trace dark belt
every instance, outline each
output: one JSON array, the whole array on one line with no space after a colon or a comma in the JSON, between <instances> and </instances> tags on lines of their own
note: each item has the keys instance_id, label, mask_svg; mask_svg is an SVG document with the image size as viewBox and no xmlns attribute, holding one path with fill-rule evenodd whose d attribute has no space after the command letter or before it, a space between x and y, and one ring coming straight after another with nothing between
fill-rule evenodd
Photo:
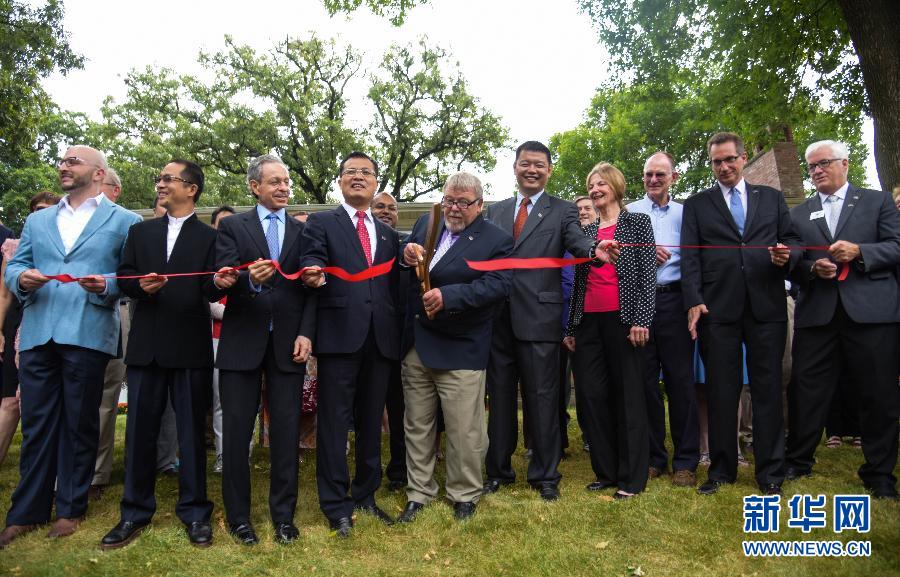
<instances>
[{"instance_id":1,"label":"dark belt","mask_svg":"<svg viewBox=\"0 0 900 577\"><path fill-rule=\"evenodd\" d=\"M681 285L680 281L676 281L669 284L663 285L657 285L656 290L657 294L663 293L676 292L681 292Z\"/></svg>"}]
</instances>

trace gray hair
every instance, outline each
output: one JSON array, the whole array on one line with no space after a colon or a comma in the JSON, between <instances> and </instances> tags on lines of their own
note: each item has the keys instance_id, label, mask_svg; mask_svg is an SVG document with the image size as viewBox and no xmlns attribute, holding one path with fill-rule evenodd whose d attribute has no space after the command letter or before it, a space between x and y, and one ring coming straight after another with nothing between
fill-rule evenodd
<instances>
[{"instance_id":1,"label":"gray hair","mask_svg":"<svg viewBox=\"0 0 900 577\"><path fill-rule=\"evenodd\" d=\"M271 163L275 163L279 164L288 170L286 164L282 161L280 157L274 154L264 154L251 160L248 165L246 181L249 188L251 181L261 182L262 176L262 169L265 164Z\"/></svg>"},{"instance_id":2,"label":"gray hair","mask_svg":"<svg viewBox=\"0 0 900 577\"><path fill-rule=\"evenodd\" d=\"M106 176L114 186L121 188L122 185L121 180L116 171L111 167L106 168Z\"/></svg>"},{"instance_id":3,"label":"gray hair","mask_svg":"<svg viewBox=\"0 0 900 577\"><path fill-rule=\"evenodd\" d=\"M807 160L812 153L817 150L824 147L828 147L836 158L841 159L849 159L849 147L844 143L839 141L829 140L821 140L811 144L806 148L805 157Z\"/></svg>"},{"instance_id":4,"label":"gray hair","mask_svg":"<svg viewBox=\"0 0 900 577\"><path fill-rule=\"evenodd\" d=\"M450 176L445 183L443 190L445 193L450 190L470 190L475 192L477 198L482 198L483 194L483 190L481 182L477 177L469 173L463 172L459 172Z\"/></svg>"}]
</instances>

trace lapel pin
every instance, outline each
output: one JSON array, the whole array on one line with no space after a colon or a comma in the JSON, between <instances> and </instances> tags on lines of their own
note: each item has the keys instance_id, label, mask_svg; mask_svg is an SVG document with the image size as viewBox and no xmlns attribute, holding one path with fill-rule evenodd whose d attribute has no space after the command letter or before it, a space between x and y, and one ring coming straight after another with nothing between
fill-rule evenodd
<instances>
[{"instance_id":1,"label":"lapel pin","mask_svg":"<svg viewBox=\"0 0 900 577\"><path fill-rule=\"evenodd\" d=\"M385 236L381 236L381 239L386 241L387 240Z\"/></svg>"},{"instance_id":2,"label":"lapel pin","mask_svg":"<svg viewBox=\"0 0 900 577\"><path fill-rule=\"evenodd\" d=\"M543 216L542 213L539 212L538 215L539 218L543 218L541 217Z\"/></svg>"},{"instance_id":3,"label":"lapel pin","mask_svg":"<svg viewBox=\"0 0 900 577\"><path fill-rule=\"evenodd\" d=\"M474 239L474 237L472 236L468 236L468 239L471 241L475 240Z\"/></svg>"}]
</instances>

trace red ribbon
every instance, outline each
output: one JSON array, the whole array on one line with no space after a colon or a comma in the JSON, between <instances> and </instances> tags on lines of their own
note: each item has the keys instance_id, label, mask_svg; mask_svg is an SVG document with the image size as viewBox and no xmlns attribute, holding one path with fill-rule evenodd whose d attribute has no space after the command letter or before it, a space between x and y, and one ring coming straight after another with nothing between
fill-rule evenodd
<instances>
[{"instance_id":1,"label":"red ribbon","mask_svg":"<svg viewBox=\"0 0 900 577\"><path fill-rule=\"evenodd\" d=\"M350 273L339 267L333 266L323 267L319 270L348 282L359 282L377 277L388 273L393 266L395 258L388 261L372 266L357 273ZM305 267L293 273L284 273L278 261L271 261L278 273L288 280L296 280L307 270L315 270L315 267ZM217 274L217 270L197 272L162 274L157 276L176 277L211 275ZM85 277L75 277L65 273L46 277L64 283L75 282ZM128 275L124 276L104 275L103 278L116 279L135 279L146 278L151 275ZM248 268L252 263L245 263L231 268L236 271Z\"/></svg>"}]
</instances>

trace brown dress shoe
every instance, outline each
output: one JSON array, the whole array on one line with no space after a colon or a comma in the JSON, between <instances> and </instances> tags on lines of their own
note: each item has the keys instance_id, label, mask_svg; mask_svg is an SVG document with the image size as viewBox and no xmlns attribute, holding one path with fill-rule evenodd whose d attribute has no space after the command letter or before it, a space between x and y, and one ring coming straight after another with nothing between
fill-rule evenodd
<instances>
[{"instance_id":1,"label":"brown dress shoe","mask_svg":"<svg viewBox=\"0 0 900 577\"><path fill-rule=\"evenodd\" d=\"M664 471L654 466L650 466L648 472L648 479L655 479L663 475Z\"/></svg>"},{"instance_id":2,"label":"brown dress shoe","mask_svg":"<svg viewBox=\"0 0 900 577\"><path fill-rule=\"evenodd\" d=\"M76 530L83 518L83 517L79 518L58 518L53 524L47 535L48 538L57 538L71 536Z\"/></svg>"},{"instance_id":3,"label":"brown dress shoe","mask_svg":"<svg viewBox=\"0 0 900 577\"><path fill-rule=\"evenodd\" d=\"M88 497L89 501L96 501L101 498L105 488L105 485L95 485L91 484L89 488L88 493Z\"/></svg>"},{"instance_id":4,"label":"brown dress shoe","mask_svg":"<svg viewBox=\"0 0 900 577\"><path fill-rule=\"evenodd\" d=\"M27 533L37 529L38 525L7 525L0 534L0 549L7 547L13 540Z\"/></svg>"},{"instance_id":5,"label":"brown dress shoe","mask_svg":"<svg viewBox=\"0 0 900 577\"><path fill-rule=\"evenodd\" d=\"M672 481L672 485L679 487L692 487L696 485L697 481L695 473L689 470L677 470L673 472Z\"/></svg>"}]
</instances>

